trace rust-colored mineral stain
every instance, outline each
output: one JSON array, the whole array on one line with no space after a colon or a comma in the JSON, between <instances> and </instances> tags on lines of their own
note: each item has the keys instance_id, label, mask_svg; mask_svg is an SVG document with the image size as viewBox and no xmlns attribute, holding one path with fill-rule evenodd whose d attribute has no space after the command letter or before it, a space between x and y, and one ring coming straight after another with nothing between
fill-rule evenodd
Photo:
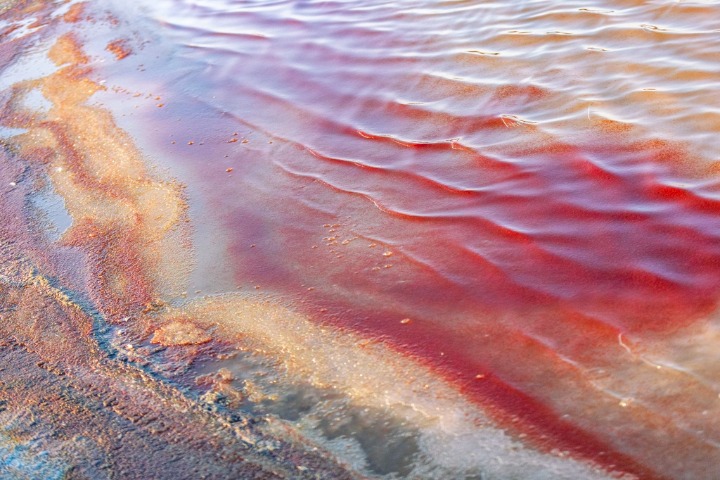
<instances>
[{"instance_id":1,"label":"rust-colored mineral stain","mask_svg":"<svg viewBox=\"0 0 720 480\"><path fill-rule=\"evenodd\" d=\"M178 250L172 237L182 231L176 226L183 217L186 208L177 185L156 180L148 172L139 153L124 132L119 132L108 112L83 104L91 95L103 88L86 77L90 70L84 66L88 60L76 38L71 33L60 37L50 50L49 57L61 67L55 74L27 86L39 88L53 106L45 117L33 117L22 125L29 131L15 140L23 155L44 165L58 193L64 197L67 211L75 222L61 240L66 245L86 249L90 256L95 285L90 291L110 320L137 311L155 298L160 276L164 270L177 269L177 263L168 268L167 259ZM7 113L10 118L24 118L21 111ZM47 151L55 151L48 164ZM165 279L161 282L169 287L173 284ZM16 90L16 95L23 96L25 91Z\"/></svg>"},{"instance_id":2,"label":"rust-colored mineral stain","mask_svg":"<svg viewBox=\"0 0 720 480\"><path fill-rule=\"evenodd\" d=\"M73 68L77 68L81 65L87 64L89 59L82 49L76 36L72 33L67 33L62 36L54 43L49 52L48 57L58 66L69 64ZM80 80L79 75L77 80Z\"/></svg>"},{"instance_id":3,"label":"rust-colored mineral stain","mask_svg":"<svg viewBox=\"0 0 720 480\"><path fill-rule=\"evenodd\" d=\"M72 5L64 15L63 18L65 22L70 23L76 23L83 19L85 14L85 5L83 2L79 2Z\"/></svg>"},{"instance_id":4,"label":"rust-colored mineral stain","mask_svg":"<svg viewBox=\"0 0 720 480\"><path fill-rule=\"evenodd\" d=\"M111 41L111 42L107 44L106 49L108 51L115 55L116 60L121 60L125 58L131 54L132 50L129 46L127 40L121 39Z\"/></svg>"}]
</instances>

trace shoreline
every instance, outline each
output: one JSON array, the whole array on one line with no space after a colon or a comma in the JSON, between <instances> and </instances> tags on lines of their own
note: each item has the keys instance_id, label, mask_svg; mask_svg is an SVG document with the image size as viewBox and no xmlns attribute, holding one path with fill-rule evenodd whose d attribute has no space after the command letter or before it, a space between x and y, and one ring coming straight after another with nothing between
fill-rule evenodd
<instances>
[{"instance_id":1,"label":"shoreline","mask_svg":"<svg viewBox=\"0 0 720 480\"><path fill-rule=\"evenodd\" d=\"M561 478L665 478L645 465L661 449L634 445L634 456L603 442L603 436L572 422L504 379L478 373L484 384L465 382L403 349L402 338L374 338L349 328L324 323L270 295L235 291L214 295L186 294L199 261L186 187L152 163L106 107L92 103L108 87L93 78L95 61L73 29L86 23L121 23L111 16L99 19L77 2L59 16L40 3L26 2L46 30L19 38L10 57L22 54L32 38L53 39L47 55L56 68L50 75L17 83L4 93L0 118L4 128L26 131L2 142L3 226L0 232L2 319L0 423L14 433L0 439L0 452L51 451L46 478L59 474L102 478L107 470L135 479L152 470L160 478L184 478L188 471L207 476L238 475L244 478L357 478L393 475L386 458L396 451L419 460L402 465L404 475L430 479L483 470L495 478L554 472ZM679 367L657 363L641 349L654 347L606 328L598 336L629 356L620 384L648 378L683 386ZM596 409L599 416L612 411L619 424L637 411L638 421L626 428L637 432L662 420L656 412L631 399L611 397L572 404L573 412ZM40 213L26 202L48 187L56 194L72 223L54 239L47 238ZM698 326L696 336L679 336L671 353L681 357L684 340L705 349L713 345L712 320L707 331ZM121 62L133 55L132 46L114 38L92 39L107 44L105 61ZM685 454L702 469L701 457L712 452L703 439L694 437ZM501 400L521 398L532 404L526 419L513 414L526 411L515 403L504 412ZM518 345L505 342L519 352L539 347L518 334ZM586 392L582 377L567 390L569 399ZM373 452L384 437L393 440L391 452ZM576 381L573 373L548 381L559 386ZM44 467L24 458L25 475ZM701 382L704 398L717 398L710 385ZM666 426L657 429L685 439L684 434ZM164 97L152 95L149 100L164 109ZM35 109L38 94L50 104ZM597 390L607 397L613 382ZM659 358L668 356L658 341ZM348 427L343 416L358 421Z\"/></svg>"}]
</instances>

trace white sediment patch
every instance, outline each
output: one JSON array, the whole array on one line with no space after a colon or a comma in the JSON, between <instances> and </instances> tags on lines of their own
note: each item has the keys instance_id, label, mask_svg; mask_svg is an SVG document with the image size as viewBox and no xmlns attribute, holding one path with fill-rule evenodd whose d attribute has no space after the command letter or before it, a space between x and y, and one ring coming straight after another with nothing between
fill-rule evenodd
<instances>
[{"instance_id":1,"label":"white sediment patch","mask_svg":"<svg viewBox=\"0 0 720 480\"><path fill-rule=\"evenodd\" d=\"M594 466L568 457L562 452L542 453L493 424L477 405L471 404L452 386L415 361L402 355L380 342L366 340L353 333L314 323L307 318L270 301L255 300L239 295L225 295L193 301L184 307L170 310L166 313L168 319L180 318L189 319L199 327L214 331L215 336L228 340L239 339L252 350L278 363L279 370L286 373L290 381L309 383L314 388L328 389L340 394L333 399L315 406L298 421L299 427L354 467L363 467L362 453L368 444L348 433L323 441L317 425L339 415L342 422L350 422L341 431L346 432L360 431L363 426L354 426L346 413L368 411L387 419L388 429L382 441L390 444L399 440L392 435L411 435L416 446L402 476L410 478L583 479L618 478ZM389 473L387 479L396 477L396 473Z\"/></svg>"}]
</instances>

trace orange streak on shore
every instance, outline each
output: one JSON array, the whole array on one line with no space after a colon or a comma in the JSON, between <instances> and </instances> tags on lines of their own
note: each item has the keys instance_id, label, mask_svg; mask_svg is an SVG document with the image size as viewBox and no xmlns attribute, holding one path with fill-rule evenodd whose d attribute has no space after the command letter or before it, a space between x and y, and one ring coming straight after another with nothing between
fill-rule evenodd
<instances>
[{"instance_id":1,"label":"orange streak on shore","mask_svg":"<svg viewBox=\"0 0 720 480\"><path fill-rule=\"evenodd\" d=\"M37 86L53 106L47 114L39 117L23 110L7 113L17 120L9 124L29 131L16 139L22 155L47 165L47 172L56 190L65 200L66 208L74 223L61 239L63 244L84 249L93 259L89 262L95 284L91 291L104 314L113 321L121 317L135 314L164 294L177 294L182 290L181 277L189 271L189 257L181 242L186 208L179 185L154 179L148 171L131 138L117 128L108 112L85 105L86 100L102 87L88 79L87 57L74 37L68 34L59 38L48 55L60 69L49 77L16 89L15 96L19 98L9 103L19 105L27 90ZM159 276L171 270L176 271L175 275Z\"/></svg>"}]
</instances>

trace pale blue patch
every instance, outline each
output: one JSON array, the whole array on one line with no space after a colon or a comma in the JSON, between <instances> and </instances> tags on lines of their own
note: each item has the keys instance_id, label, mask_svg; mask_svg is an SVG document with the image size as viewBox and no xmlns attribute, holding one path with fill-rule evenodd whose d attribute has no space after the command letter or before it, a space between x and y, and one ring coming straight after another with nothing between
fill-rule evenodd
<instances>
[{"instance_id":1,"label":"pale blue patch","mask_svg":"<svg viewBox=\"0 0 720 480\"><path fill-rule=\"evenodd\" d=\"M30 445L14 443L11 439L0 433L0 478L19 480L62 480L67 472L68 466L45 451L37 452L32 449Z\"/></svg>"},{"instance_id":2,"label":"pale blue patch","mask_svg":"<svg viewBox=\"0 0 720 480\"><path fill-rule=\"evenodd\" d=\"M0 138L10 138L14 136L22 134L27 132L27 130L26 129L16 128L12 128L1 126L0 127Z\"/></svg>"},{"instance_id":3,"label":"pale blue patch","mask_svg":"<svg viewBox=\"0 0 720 480\"><path fill-rule=\"evenodd\" d=\"M29 203L31 207L37 214L40 223L44 225L46 233L50 241L57 241L62 235L72 224L72 218L66 210L64 199L54 191L55 190L50 186L29 197Z\"/></svg>"}]
</instances>

